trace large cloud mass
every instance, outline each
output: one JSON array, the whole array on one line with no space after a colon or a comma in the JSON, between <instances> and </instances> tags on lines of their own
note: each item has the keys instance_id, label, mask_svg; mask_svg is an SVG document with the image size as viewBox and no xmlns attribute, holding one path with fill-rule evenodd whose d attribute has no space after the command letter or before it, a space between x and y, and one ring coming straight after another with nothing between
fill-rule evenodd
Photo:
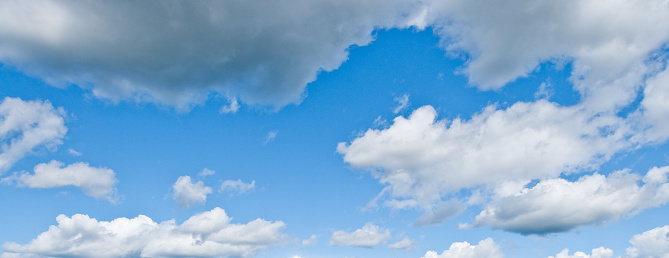
<instances>
[{"instance_id":1,"label":"large cloud mass","mask_svg":"<svg viewBox=\"0 0 669 258\"><path fill-rule=\"evenodd\" d=\"M336 150L344 156L344 160L355 167L364 168L382 168L382 172L374 173L381 183L387 184L392 197L414 199L419 207L429 207L444 194L464 188L505 180L525 180L559 176L562 172L591 167L606 159L615 152L629 145L628 136L629 130L620 118L613 116L601 116L593 117L578 107L562 107L544 100L533 103L518 103L506 109L498 110L492 105L469 120L437 121L434 107L424 106L414 111L409 118L397 117L389 128L381 130L371 129L348 144L340 142Z\"/></svg>"},{"instance_id":2,"label":"large cloud mass","mask_svg":"<svg viewBox=\"0 0 669 258\"><path fill-rule=\"evenodd\" d=\"M584 176L575 182L569 182L563 179L556 179L542 180L534 186L491 201L475 219L474 226L486 225L524 234L539 234L566 231L581 225L615 220L625 215L637 213L649 207L656 207L669 201L669 184L667 180L668 167L652 168L642 180L645 184L639 187L638 182L641 178L636 174L630 174L625 171L618 171L606 177L598 174Z\"/></svg>"},{"instance_id":3,"label":"large cloud mass","mask_svg":"<svg viewBox=\"0 0 669 258\"><path fill-rule=\"evenodd\" d=\"M234 104L236 95L248 103L280 106L300 100L306 84L314 80L319 71L336 69L347 57L350 45L365 45L373 40L372 33L374 29L421 25L422 6L416 1L350 1L189 1L79 1L20 0L0 2L0 62L14 66L28 73L39 76L56 85L74 83L91 89L95 95L113 99L134 98L141 101L150 101L185 108L205 100L212 91L229 97Z\"/></svg>"},{"instance_id":4,"label":"large cloud mass","mask_svg":"<svg viewBox=\"0 0 669 258\"><path fill-rule=\"evenodd\" d=\"M464 52L470 59L463 71L469 76L470 82L484 89L498 88L519 77L526 76L546 61L573 62L572 79L575 85L588 100L590 107L605 108L628 103L634 99L634 94L649 67L644 62L654 50L661 48L669 39L669 23L664 22L669 15L669 4L663 0L639 1L618 0L582 1L575 0L557 1L541 0L537 1L517 0L503 2L480 0L452 0L448 1L433 1L428 11L428 18L442 38L441 46L454 53Z\"/></svg>"},{"instance_id":5,"label":"large cloud mass","mask_svg":"<svg viewBox=\"0 0 669 258\"><path fill-rule=\"evenodd\" d=\"M5 252L33 254L44 256L73 257L150 257L219 257L223 256L240 257L250 257L267 248L282 244L285 238L282 231L285 225L282 221L274 222L257 219L246 224L230 224L231 219L222 208L215 209L194 215L179 226L173 220L157 223L146 216L140 215L132 219L120 218L110 221L99 221L86 215L76 214L71 217L61 215L57 217L58 225L51 227L27 244L23 245L11 242L1 245Z\"/></svg>"}]
</instances>

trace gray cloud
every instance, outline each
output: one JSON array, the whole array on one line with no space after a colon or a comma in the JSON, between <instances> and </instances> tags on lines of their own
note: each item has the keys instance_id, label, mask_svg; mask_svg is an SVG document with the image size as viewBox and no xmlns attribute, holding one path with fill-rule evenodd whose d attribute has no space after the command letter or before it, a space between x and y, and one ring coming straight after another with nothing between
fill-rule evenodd
<instances>
[{"instance_id":1,"label":"gray cloud","mask_svg":"<svg viewBox=\"0 0 669 258\"><path fill-rule=\"evenodd\" d=\"M379 28L402 28L421 24L422 5L417 1L392 0L347 1L181 1L177 0L155 1L63 1L30 0L26 1L2 1L0 8L0 62L17 67L21 70L40 77L55 85L74 83L90 90L97 96L114 100L131 99L160 103L186 109L205 100L213 93L223 95L231 101L231 112L236 110L236 96L245 103L274 105L278 107L301 100L305 86L316 78L319 71L332 71L347 59L349 45L368 45L373 40L372 31Z\"/></svg>"}]
</instances>

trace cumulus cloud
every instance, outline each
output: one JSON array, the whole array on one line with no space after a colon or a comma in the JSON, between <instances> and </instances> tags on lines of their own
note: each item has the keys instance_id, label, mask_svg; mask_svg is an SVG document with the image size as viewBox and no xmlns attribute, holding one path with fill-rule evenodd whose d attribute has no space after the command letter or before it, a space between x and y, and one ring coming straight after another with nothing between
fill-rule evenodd
<instances>
[{"instance_id":1,"label":"cumulus cloud","mask_svg":"<svg viewBox=\"0 0 669 258\"><path fill-rule=\"evenodd\" d=\"M41 101L37 100L29 101L25 101L18 98L13 98L5 97L0 104L0 139L2 142L2 147L0 150L0 173L9 169L14 163L39 146L43 146L47 148L52 148L60 145L67 131L63 118L65 111L61 108L54 108L49 101Z\"/></svg>"},{"instance_id":2,"label":"cumulus cloud","mask_svg":"<svg viewBox=\"0 0 669 258\"><path fill-rule=\"evenodd\" d=\"M667 226L655 228L632 237L630 243L634 246L627 248L625 257L629 258L652 257L665 258L669 257L669 225L665 225Z\"/></svg>"},{"instance_id":3,"label":"cumulus cloud","mask_svg":"<svg viewBox=\"0 0 669 258\"><path fill-rule=\"evenodd\" d=\"M190 176L181 176L176 181L173 186L173 199L176 200L180 207L184 208L188 208L197 203L204 204L207 198L207 195L212 193L212 189L204 185L204 182L200 181L193 183Z\"/></svg>"},{"instance_id":4,"label":"cumulus cloud","mask_svg":"<svg viewBox=\"0 0 669 258\"><path fill-rule=\"evenodd\" d=\"M71 217L60 214L57 218L58 225L51 226L48 231L42 233L25 245L9 242L2 245L4 252L12 254L33 254L43 256L74 257L159 257L251 257L272 246L281 245L286 237L282 232L285 225L282 221L273 222L257 219L246 224L230 224L231 219L222 208L214 208L213 210L194 215L179 226L172 220L157 223L147 216L141 215L131 219L121 217L111 221L99 221L84 214L76 214Z\"/></svg>"},{"instance_id":5,"label":"cumulus cloud","mask_svg":"<svg viewBox=\"0 0 669 258\"><path fill-rule=\"evenodd\" d=\"M332 236L329 245L332 246L353 246L360 247L371 248L380 244L388 241L391 237L390 230L386 229L384 230L370 222L366 224L360 229L358 229L353 232L339 231L335 231Z\"/></svg>"},{"instance_id":6,"label":"cumulus cloud","mask_svg":"<svg viewBox=\"0 0 669 258\"><path fill-rule=\"evenodd\" d=\"M445 250L441 255L434 251L428 251L423 258L477 258L481 257L496 258L500 258L505 257L499 248L501 247L490 238L486 239L482 240L476 245L472 245L467 242L456 242L451 245L448 250Z\"/></svg>"},{"instance_id":7,"label":"cumulus cloud","mask_svg":"<svg viewBox=\"0 0 669 258\"><path fill-rule=\"evenodd\" d=\"M250 183L245 183L240 180L242 179L237 179L239 180L227 180L222 183L219 191L222 192L226 192L230 194L243 194L248 192L254 189L255 187L255 180Z\"/></svg>"},{"instance_id":8,"label":"cumulus cloud","mask_svg":"<svg viewBox=\"0 0 669 258\"><path fill-rule=\"evenodd\" d=\"M409 251L415 248L416 244L416 241L411 239L408 237L404 237L402 240L395 243L389 245L388 247L389 247L396 250L401 249L408 251Z\"/></svg>"},{"instance_id":9,"label":"cumulus cloud","mask_svg":"<svg viewBox=\"0 0 669 258\"><path fill-rule=\"evenodd\" d=\"M308 239L303 239L302 241L302 245L305 246L311 246L316 244L317 242L317 238L319 238L315 235L311 235Z\"/></svg>"},{"instance_id":10,"label":"cumulus cloud","mask_svg":"<svg viewBox=\"0 0 669 258\"><path fill-rule=\"evenodd\" d=\"M246 103L280 106L300 101L305 86L316 78L318 72L335 70L347 59L349 45L365 46L373 40L372 32L379 28L406 28L412 26L424 27L425 5L418 0L328 1L202 1L102 1L68 2L32 0L27 1L3 1L0 5L0 61L57 85L73 83L89 89L97 96L115 100L132 98L141 101L151 101L186 109L195 104L202 103L212 93L230 97L232 104L221 112L234 112L236 99Z\"/></svg>"},{"instance_id":11,"label":"cumulus cloud","mask_svg":"<svg viewBox=\"0 0 669 258\"><path fill-rule=\"evenodd\" d=\"M214 175L215 173L215 171L205 168L198 174L198 176L202 177L211 176L209 175Z\"/></svg>"},{"instance_id":12,"label":"cumulus cloud","mask_svg":"<svg viewBox=\"0 0 669 258\"><path fill-rule=\"evenodd\" d=\"M451 53L468 57L467 65L462 70L469 78L470 82L483 89L492 89L501 87L517 78L526 76L544 62L572 62L572 81L592 106L596 108L606 108L631 102L638 88L649 68L644 62L654 50L661 48L669 39L669 23L657 23L669 15L669 3L660 0L639 2L626 0L608 1L532 1L518 0L501 2L481 0L456 0L452 1L432 1L427 12L428 22L434 25L435 31L441 38L440 45Z\"/></svg>"},{"instance_id":13,"label":"cumulus cloud","mask_svg":"<svg viewBox=\"0 0 669 258\"><path fill-rule=\"evenodd\" d=\"M569 255L569 249L565 249L559 253L555 256L550 256L547 258L609 258L613 257L613 251L610 249L602 247L597 248L593 249L591 255L589 255L583 252L575 252L574 255Z\"/></svg>"},{"instance_id":14,"label":"cumulus cloud","mask_svg":"<svg viewBox=\"0 0 669 258\"><path fill-rule=\"evenodd\" d=\"M69 186L74 186L80 188L87 195L97 198L104 198L113 202L117 201L116 194L116 188L114 187L117 182L114 171L110 169L101 167L92 167L87 163L76 163L65 166L62 162L54 160L48 163L42 163L35 166L33 174L25 172L10 177L15 180L19 186L23 186L33 188L49 188Z\"/></svg>"},{"instance_id":15,"label":"cumulus cloud","mask_svg":"<svg viewBox=\"0 0 669 258\"><path fill-rule=\"evenodd\" d=\"M608 176L596 174L583 176L577 182L572 182L562 179L552 179L542 180L535 185L493 200L475 218L472 226L479 226L488 225L493 227L523 234L541 234L566 231L582 225L616 220L625 215L634 214L651 207L655 207L669 202L669 184L667 180L668 167L652 168L643 178L637 174L630 174L625 170L615 172ZM640 180L645 183L641 186L637 185Z\"/></svg>"},{"instance_id":16,"label":"cumulus cloud","mask_svg":"<svg viewBox=\"0 0 669 258\"><path fill-rule=\"evenodd\" d=\"M633 144L629 139L631 131L622 118L602 114L594 116L576 106L564 107L544 100L531 103L519 102L505 109L498 109L491 105L468 120L457 118L452 121L438 120L434 107L424 106L416 110L407 118L400 116L394 119L390 127L379 130L370 129L361 136L348 143L338 143L337 150L352 167L372 169L374 176L387 186L385 191L393 198L404 201L415 201L415 206L430 210L446 194L466 188L507 180L530 180L538 178L556 177L562 173L595 167L618 151Z\"/></svg>"}]
</instances>

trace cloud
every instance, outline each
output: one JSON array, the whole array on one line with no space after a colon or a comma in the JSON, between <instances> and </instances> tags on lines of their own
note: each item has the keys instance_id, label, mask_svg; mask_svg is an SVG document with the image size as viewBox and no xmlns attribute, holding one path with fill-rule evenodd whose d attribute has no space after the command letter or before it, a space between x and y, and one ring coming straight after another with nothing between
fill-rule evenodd
<instances>
[{"instance_id":1,"label":"cloud","mask_svg":"<svg viewBox=\"0 0 669 258\"><path fill-rule=\"evenodd\" d=\"M240 107L236 98L232 98L230 101L230 102L229 106L225 106L221 107L220 112L221 113L236 113Z\"/></svg>"},{"instance_id":2,"label":"cloud","mask_svg":"<svg viewBox=\"0 0 669 258\"><path fill-rule=\"evenodd\" d=\"M408 107L410 103L409 102L409 95L407 94L405 94L400 97L396 97L394 100L399 103L398 104L398 106L392 111L396 114Z\"/></svg>"},{"instance_id":3,"label":"cloud","mask_svg":"<svg viewBox=\"0 0 669 258\"><path fill-rule=\"evenodd\" d=\"M2 140L2 147L0 151L0 174L12 167L14 163L39 146L50 148L54 148L62 143L62 138L66 135L67 129L64 124L64 119L65 111L61 108L54 108L49 101L25 101L18 98L13 98L5 97L0 104L0 140Z\"/></svg>"},{"instance_id":4,"label":"cloud","mask_svg":"<svg viewBox=\"0 0 669 258\"><path fill-rule=\"evenodd\" d=\"M116 101L122 99L155 102L183 109L202 103L212 94L223 95L246 103L279 106L299 102L308 83L314 80L319 72L336 70L347 58L349 45L365 46L373 40L372 31L381 28L406 28L412 26L426 26L423 18L425 6L419 0L363 1L279 1L257 2L239 0L231 1L125 1L57 2L31 1L7 1L0 3L0 62L13 66L29 74L38 76L55 85L66 85L72 83L91 90L94 95Z\"/></svg>"},{"instance_id":5,"label":"cloud","mask_svg":"<svg viewBox=\"0 0 669 258\"><path fill-rule=\"evenodd\" d=\"M431 1L427 14L427 22L433 25L435 32L441 37L440 45L452 54L467 57L467 64L461 71L468 76L470 82L482 89L496 89L520 77L524 77L537 69L542 62L569 62L573 63L571 80L593 107L606 108L631 102L648 69L645 63L653 51L661 48L669 39L669 24L656 22L669 15L669 4L661 0L640 2L624 0L610 1L589 1L585 3L577 0L529 2L522 0L500 2L480 0L456 0L452 1Z\"/></svg>"},{"instance_id":6,"label":"cloud","mask_svg":"<svg viewBox=\"0 0 669 258\"><path fill-rule=\"evenodd\" d=\"M435 225L440 223L459 214L466 209L467 205L454 201L450 201L448 202L442 202L441 204L437 205L435 209L428 211L424 214L419 217L414 223L415 226L424 226Z\"/></svg>"},{"instance_id":7,"label":"cloud","mask_svg":"<svg viewBox=\"0 0 669 258\"><path fill-rule=\"evenodd\" d=\"M54 160L48 163L42 163L35 166L33 174L25 172L9 177L16 181L19 186L23 186L31 188L49 188L71 186L79 187L85 194L99 199L103 198L113 202L117 201L115 185L117 182L114 171L110 169L101 167L92 167L87 163L74 163L66 166L61 162Z\"/></svg>"},{"instance_id":8,"label":"cloud","mask_svg":"<svg viewBox=\"0 0 669 258\"><path fill-rule=\"evenodd\" d=\"M639 124L647 126L646 136L648 141L659 142L665 141L669 136L669 69L666 69L655 76L649 79L643 93L644 97L640 105L642 109L635 114L640 120Z\"/></svg>"},{"instance_id":9,"label":"cloud","mask_svg":"<svg viewBox=\"0 0 669 258\"><path fill-rule=\"evenodd\" d=\"M504 257L504 256L500 249L500 246L496 243L491 238L487 238L482 240L476 245L472 245L467 242L456 242L451 245L448 250L446 250L440 255L434 251L428 251L423 258L477 258L481 257L494 258L500 258Z\"/></svg>"},{"instance_id":10,"label":"cloud","mask_svg":"<svg viewBox=\"0 0 669 258\"><path fill-rule=\"evenodd\" d=\"M173 257L193 256L198 257L253 257L260 251L284 243L285 235L281 232L286 225L281 221L273 222L257 219L246 224L230 224L231 219L220 207L215 209L194 215L180 225L173 220L156 223L147 216L141 215L131 219L121 217L111 221L99 221L84 214L76 214L71 217L60 215L56 218L58 225L51 226L48 231L42 233L27 244L23 245L12 242L3 243L2 248L7 253L16 253L33 254L42 256L77 257Z\"/></svg>"},{"instance_id":11,"label":"cloud","mask_svg":"<svg viewBox=\"0 0 669 258\"><path fill-rule=\"evenodd\" d=\"M255 180L250 183L244 183L239 179L237 180L227 180L222 183L219 192L226 192L232 194L243 194L248 192L254 189L255 187Z\"/></svg>"},{"instance_id":12,"label":"cloud","mask_svg":"<svg viewBox=\"0 0 669 258\"><path fill-rule=\"evenodd\" d=\"M302 241L302 245L305 246L311 246L316 244L317 242L317 237L316 235L312 235L307 239L303 239Z\"/></svg>"},{"instance_id":13,"label":"cloud","mask_svg":"<svg viewBox=\"0 0 669 258\"><path fill-rule=\"evenodd\" d=\"M652 257L668 257L669 251L669 225L665 225L667 226L655 228L632 237L630 243L634 246L627 248L625 258Z\"/></svg>"},{"instance_id":14,"label":"cloud","mask_svg":"<svg viewBox=\"0 0 669 258\"><path fill-rule=\"evenodd\" d=\"M539 181L535 186L511 193L493 200L487 204L481 213L474 218L473 226L477 227L486 225L505 230L525 234L542 234L567 231L582 225L614 221L623 216L637 213L645 209L662 205L669 201L669 184L667 180L668 167L652 168L643 178L637 174L630 174L626 170L618 171L607 176L597 174L583 176L577 182L572 182L562 179L549 179ZM643 186L638 185L639 180L645 182Z\"/></svg>"},{"instance_id":15,"label":"cloud","mask_svg":"<svg viewBox=\"0 0 669 258\"><path fill-rule=\"evenodd\" d=\"M413 240L408 237L404 237L402 240L395 243L389 245L388 247L392 248L393 249L402 249L408 251L410 251L415 248L416 244L416 241Z\"/></svg>"},{"instance_id":16,"label":"cloud","mask_svg":"<svg viewBox=\"0 0 669 258\"><path fill-rule=\"evenodd\" d=\"M203 171L198 174L199 177L204 177L208 176L216 174L215 173L215 171L205 168L204 167Z\"/></svg>"},{"instance_id":17,"label":"cloud","mask_svg":"<svg viewBox=\"0 0 669 258\"><path fill-rule=\"evenodd\" d=\"M610 249L602 247L600 247L592 250L592 254L590 255L587 254L582 252L577 252L573 254L575 255L569 255L569 249L565 249L559 253L555 256L550 256L547 258L609 258L613 257L613 251Z\"/></svg>"},{"instance_id":18,"label":"cloud","mask_svg":"<svg viewBox=\"0 0 669 258\"><path fill-rule=\"evenodd\" d=\"M68 153L74 156L80 156L83 154L75 150L70 148L69 150L68 148Z\"/></svg>"},{"instance_id":19,"label":"cloud","mask_svg":"<svg viewBox=\"0 0 669 258\"><path fill-rule=\"evenodd\" d=\"M180 207L184 208L188 208L197 203L204 204L207 198L208 194L212 193L212 189L210 187L204 186L204 182L200 181L193 183L190 176L182 176L177 179L173 186L174 195L173 193L173 199L176 200Z\"/></svg>"},{"instance_id":20,"label":"cloud","mask_svg":"<svg viewBox=\"0 0 669 258\"><path fill-rule=\"evenodd\" d=\"M530 180L538 178L556 177L564 172L578 171L595 167L615 153L634 144L629 139L631 130L623 119L612 115L600 114L595 116L577 106L563 107L545 100L530 103L519 102L505 109L497 109L493 104L468 120L457 118L452 121L436 120L437 113L433 107L427 105L417 109L407 118L397 116L389 128L378 130L371 129L349 143L339 143L337 149L345 161L354 167L374 170L372 175L387 186L385 191L393 198L405 200L414 200L419 207L429 210L446 194L463 189L508 180Z\"/></svg>"},{"instance_id":21,"label":"cloud","mask_svg":"<svg viewBox=\"0 0 669 258\"><path fill-rule=\"evenodd\" d=\"M274 130L276 131L271 131L268 133L264 142L264 144L268 144L268 143L273 141L276 137L278 133L278 130Z\"/></svg>"},{"instance_id":22,"label":"cloud","mask_svg":"<svg viewBox=\"0 0 669 258\"><path fill-rule=\"evenodd\" d=\"M353 232L339 231L335 231L332 236L329 245L332 246L353 246L360 247L371 248L380 244L388 241L391 237L390 230L386 229L385 230L381 229L377 226L370 222L366 224L360 229L358 229Z\"/></svg>"}]
</instances>

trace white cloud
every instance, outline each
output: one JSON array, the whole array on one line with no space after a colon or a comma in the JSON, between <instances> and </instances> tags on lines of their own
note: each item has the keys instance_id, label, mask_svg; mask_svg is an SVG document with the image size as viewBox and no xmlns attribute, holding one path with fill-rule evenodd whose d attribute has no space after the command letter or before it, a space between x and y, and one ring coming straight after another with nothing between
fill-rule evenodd
<instances>
[{"instance_id":1,"label":"white cloud","mask_svg":"<svg viewBox=\"0 0 669 258\"><path fill-rule=\"evenodd\" d=\"M353 232L339 231L335 231L332 236L329 245L332 246L352 246L370 248L376 246L380 244L388 241L391 237L390 230L386 229L385 230L381 229L377 226L370 222L366 224L360 229L358 229Z\"/></svg>"},{"instance_id":2,"label":"white cloud","mask_svg":"<svg viewBox=\"0 0 669 258\"><path fill-rule=\"evenodd\" d=\"M396 97L394 100L399 103L398 104L398 106L392 111L396 114L408 107L410 103L409 102L409 95L407 94L405 94L400 97Z\"/></svg>"},{"instance_id":3,"label":"white cloud","mask_svg":"<svg viewBox=\"0 0 669 258\"><path fill-rule=\"evenodd\" d=\"M647 81L647 85L644 90L644 97L641 103L641 110L636 114L641 120L641 124L649 127L646 136L648 141L665 141L669 136L669 69L666 69Z\"/></svg>"},{"instance_id":4,"label":"white cloud","mask_svg":"<svg viewBox=\"0 0 669 258\"><path fill-rule=\"evenodd\" d=\"M602 247L600 247L592 250L592 254L590 255L587 254L582 252L575 252L574 255L569 255L569 250L565 249L559 253L555 256L550 256L547 258L609 258L613 257L613 251L610 249Z\"/></svg>"},{"instance_id":5,"label":"white cloud","mask_svg":"<svg viewBox=\"0 0 669 258\"><path fill-rule=\"evenodd\" d=\"M91 89L94 95L114 100L127 99L156 102L186 109L205 100L212 91L246 103L280 106L300 101L305 87L321 71L335 70L347 59L349 45L365 46L373 40L372 32L379 28L405 28L413 25L424 26L425 5L417 0L389 0L356 1L350 0L310 1L304 0L256 2L252 1L169 1L118 2L114 1L68 2L29 0L25 1L3 1L0 6L0 62L17 67L24 72L41 77L52 84L63 85L71 82Z\"/></svg>"},{"instance_id":6,"label":"white cloud","mask_svg":"<svg viewBox=\"0 0 669 258\"><path fill-rule=\"evenodd\" d=\"M220 112L221 113L236 113L240 107L236 98L232 98L230 101L230 102L229 106L225 106L221 107Z\"/></svg>"},{"instance_id":7,"label":"white cloud","mask_svg":"<svg viewBox=\"0 0 669 258\"><path fill-rule=\"evenodd\" d=\"M250 183L245 183L240 180L242 179L237 179L239 180L228 180L224 181L221 185L220 192L226 192L230 194L243 194L248 192L254 189L255 187L255 180Z\"/></svg>"},{"instance_id":8,"label":"white cloud","mask_svg":"<svg viewBox=\"0 0 669 258\"><path fill-rule=\"evenodd\" d=\"M268 144L268 143L273 141L276 137L278 133L278 132L276 129L275 131L271 131L268 133L264 142L264 144Z\"/></svg>"},{"instance_id":9,"label":"white cloud","mask_svg":"<svg viewBox=\"0 0 669 258\"><path fill-rule=\"evenodd\" d=\"M42 163L35 166L33 174L24 172L11 177L16 180L18 185L33 188L49 188L69 186L74 186L80 188L87 195L97 198L104 198L112 202L117 202L115 183L117 183L114 171L110 169L101 167L91 167L89 164L80 162L65 166L62 162L54 160L48 163Z\"/></svg>"},{"instance_id":10,"label":"white cloud","mask_svg":"<svg viewBox=\"0 0 669 258\"><path fill-rule=\"evenodd\" d=\"M212 193L212 189L210 187L204 186L204 182L200 181L193 183L190 176L180 176L172 187L174 192L173 197L182 208L188 208L194 204L198 203L203 204L205 203L208 194Z\"/></svg>"},{"instance_id":11,"label":"white cloud","mask_svg":"<svg viewBox=\"0 0 669 258\"><path fill-rule=\"evenodd\" d=\"M628 258L654 257L661 258L669 258L669 225L665 225L667 226L655 228L632 237L630 243L634 246L627 248L625 257Z\"/></svg>"},{"instance_id":12,"label":"white cloud","mask_svg":"<svg viewBox=\"0 0 669 258\"><path fill-rule=\"evenodd\" d=\"M302 241L302 245L305 246L311 246L316 244L317 242L317 237L316 235L312 235L307 239L303 239Z\"/></svg>"},{"instance_id":13,"label":"white cloud","mask_svg":"<svg viewBox=\"0 0 669 258\"><path fill-rule=\"evenodd\" d=\"M63 117L66 112L61 108L55 109L49 101L25 101L18 98L13 98L5 97L0 104L0 138L2 146L0 153L0 173L9 169L12 165L34 149L39 146L43 146L49 148L53 148L61 144L67 130L65 126Z\"/></svg>"},{"instance_id":14,"label":"white cloud","mask_svg":"<svg viewBox=\"0 0 669 258\"><path fill-rule=\"evenodd\" d=\"M440 45L457 56L464 52L469 59L463 71L472 83L483 89L492 89L501 87L517 78L526 76L537 68L541 63L549 61L562 62L572 62L572 80L593 108L606 108L631 102L648 68L644 62L654 50L661 48L669 39L669 23L657 23L669 15L669 3L661 0L642 1L622 0L608 1L604 0L583 2L577 0L555 1L533 1L517 0L500 2L481 0L456 0L452 1L432 1L428 10L428 21L434 25L435 31L441 38Z\"/></svg>"},{"instance_id":15,"label":"white cloud","mask_svg":"<svg viewBox=\"0 0 669 258\"><path fill-rule=\"evenodd\" d=\"M482 257L491 258L500 258L504 257L503 253L502 253L498 244L494 242L490 237L486 239L482 240L476 245L472 245L467 242L456 242L451 245L448 250L446 250L440 255L434 251L428 251L423 258L478 258Z\"/></svg>"},{"instance_id":16,"label":"white cloud","mask_svg":"<svg viewBox=\"0 0 669 258\"><path fill-rule=\"evenodd\" d=\"M393 249L402 249L408 251L410 251L415 248L416 244L416 241L411 239L408 237L404 237L402 240L395 243L389 245L388 247L392 248Z\"/></svg>"},{"instance_id":17,"label":"white cloud","mask_svg":"<svg viewBox=\"0 0 669 258\"><path fill-rule=\"evenodd\" d=\"M216 174L215 173L215 171L205 168L197 175L200 177L204 177L208 176Z\"/></svg>"},{"instance_id":18,"label":"white cloud","mask_svg":"<svg viewBox=\"0 0 669 258\"><path fill-rule=\"evenodd\" d=\"M669 202L669 184L667 180L668 167L651 169L643 179L637 174L631 174L624 170L613 173L607 176L597 174L584 176L575 182L570 182L563 179L552 179L542 180L532 187L519 190L497 198L488 203L480 214L476 216L473 226L481 226L486 225L523 234L541 234L566 231L582 225L604 222L614 221L625 215L635 214L645 209L661 205ZM641 178L645 184L642 186L637 185Z\"/></svg>"},{"instance_id":19,"label":"white cloud","mask_svg":"<svg viewBox=\"0 0 669 258\"><path fill-rule=\"evenodd\" d=\"M69 150L68 148L68 153L74 156L80 156L83 154L75 150L70 148Z\"/></svg>"},{"instance_id":20,"label":"white cloud","mask_svg":"<svg viewBox=\"0 0 669 258\"><path fill-rule=\"evenodd\" d=\"M52 226L24 246L10 241L1 246L6 253L17 253L34 254L42 256L77 257L177 257L189 256L202 257L253 257L260 251L283 243L285 238L282 231L285 225L282 221L273 222L257 219L246 224L230 224L231 218L220 208L213 209L193 216L179 226L172 220L156 223L146 216L140 215L132 219L118 218L112 221L99 221L86 215L76 214L70 217L60 214L57 218L58 225Z\"/></svg>"},{"instance_id":21,"label":"white cloud","mask_svg":"<svg viewBox=\"0 0 669 258\"><path fill-rule=\"evenodd\" d=\"M517 103L506 109L498 110L493 106L488 107L468 120L438 121L436 111L430 106L424 106L414 111L409 118L397 117L389 128L381 130L369 129L366 133L347 144L340 142L336 150L343 155L344 161L357 168L373 169L373 175L382 183L387 185L386 191L391 197L405 201L415 200L417 206L430 210L445 194L465 188L508 180L530 180L538 178L556 177L564 172L577 171L595 167L615 153L632 144L628 139L631 132L623 119L612 115L601 114L594 116L576 106L562 107L543 99L533 103Z\"/></svg>"}]
</instances>

